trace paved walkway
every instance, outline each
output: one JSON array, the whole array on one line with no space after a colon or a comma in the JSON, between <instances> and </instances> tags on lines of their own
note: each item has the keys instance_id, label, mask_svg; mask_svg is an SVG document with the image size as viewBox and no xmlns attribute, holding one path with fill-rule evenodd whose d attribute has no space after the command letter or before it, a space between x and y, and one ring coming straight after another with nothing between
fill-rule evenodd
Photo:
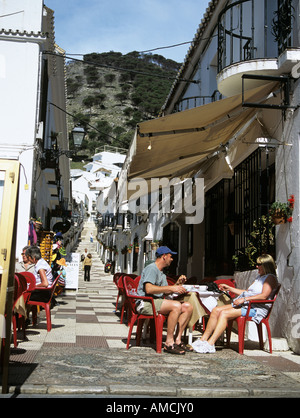
<instances>
[{"instance_id":1,"label":"paved walkway","mask_svg":"<svg viewBox=\"0 0 300 418\"><path fill-rule=\"evenodd\" d=\"M214 355L188 353L184 356L176 356L164 353L157 354L154 346L147 342L137 348L133 338L131 349L125 350L128 330L127 323L121 324L119 312L115 313L115 305L117 290L112 280L112 275L104 273L104 267L95 250L97 245L89 242L90 231L96 232L93 223L86 223L77 251L81 254L86 247L93 254L93 263L90 282L83 282L83 272L80 270L79 287L78 292L68 292L65 296L58 298L60 304L52 310L52 331L48 333L46 329L46 321L42 311L37 325L27 327L27 341L20 341L17 349L12 349L9 378L10 392L13 396L52 395L93 396L113 397L111 396L178 397L300 397L300 357L289 352L276 352L272 355L256 349L258 345L246 344L245 356L237 353L237 343L233 343L232 349L220 347ZM194 331L194 338L199 337L199 331Z\"/></svg>"}]
</instances>

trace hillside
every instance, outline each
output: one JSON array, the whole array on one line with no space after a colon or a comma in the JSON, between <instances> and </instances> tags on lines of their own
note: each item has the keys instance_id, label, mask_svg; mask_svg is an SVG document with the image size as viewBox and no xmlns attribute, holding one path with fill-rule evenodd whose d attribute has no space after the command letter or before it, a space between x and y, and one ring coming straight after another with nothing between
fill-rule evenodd
<instances>
[{"instance_id":1,"label":"hillside","mask_svg":"<svg viewBox=\"0 0 300 418\"><path fill-rule=\"evenodd\" d=\"M116 52L109 52L100 54L92 53L84 56L84 61L73 61L67 64L67 109L70 114L75 115L79 122L84 125L88 133L83 144L84 154L93 155L96 149L106 144L127 149L132 139L136 124L142 121L157 117L180 67L180 64L159 55L143 55L137 52L132 52L126 55ZM69 131L74 127L74 118L68 117ZM89 125L96 127L94 131ZM70 148L74 147L71 142Z\"/></svg>"}]
</instances>

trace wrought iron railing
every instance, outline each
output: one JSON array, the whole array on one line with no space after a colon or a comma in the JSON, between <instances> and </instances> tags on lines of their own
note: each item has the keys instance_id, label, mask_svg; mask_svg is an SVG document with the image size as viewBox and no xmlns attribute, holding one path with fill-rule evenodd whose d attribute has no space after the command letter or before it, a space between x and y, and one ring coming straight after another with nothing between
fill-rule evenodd
<instances>
[{"instance_id":1,"label":"wrought iron railing","mask_svg":"<svg viewBox=\"0 0 300 418\"><path fill-rule=\"evenodd\" d=\"M254 59L275 58L288 47L293 46L293 26L294 22L292 0L278 0L278 2L273 0L240 0L232 3L223 9L218 18L218 72L228 66L238 62Z\"/></svg>"}]
</instances>

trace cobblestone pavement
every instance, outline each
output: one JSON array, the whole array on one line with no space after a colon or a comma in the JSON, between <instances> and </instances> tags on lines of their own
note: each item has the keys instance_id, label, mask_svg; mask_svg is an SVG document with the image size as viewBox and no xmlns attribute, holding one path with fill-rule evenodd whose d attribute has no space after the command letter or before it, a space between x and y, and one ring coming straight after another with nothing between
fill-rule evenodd
<instances>
[{"instance_id":1,"label":"cobblestone pavement","mask_svg":"<svg viewBox=\"0 0 300 418\"><path fill-rule=\"evenodd\" d=\"M134 331L131 348L126 351L126 344L128 329L126 321L121 325L119 311L115 312L117 289L112 280L112 275L104 273L104 267L96 252L96 244L89 242L90 231L96 232L93 223L86 223L77 251L82 253L85 247L93 254L93 263L90 282L84 282L81 270L78 292L69 291L65 296L58 298L59 305L52 310L52 330L48 333L46 327L46 321L42 310L37 326L28 326L25 341L20 340L17 348L11 351L9 374L9 392L15 396L38 395L44 396L57 395L110 397L115 396L172 397L176 398L189 397L300 397L300 357L290 352L275 352L271 355L257 349L257 343L245 343L245 355L239 355L237 351L237 342L233 342L231 349L219 347L214 355L191 353L181 356L176 356L164 353L156 354L155 346L146 341L139 347L135 346ZM194 339L200 336L199 331L195 330L193 334Z\"/></svg>"}]
</instances>

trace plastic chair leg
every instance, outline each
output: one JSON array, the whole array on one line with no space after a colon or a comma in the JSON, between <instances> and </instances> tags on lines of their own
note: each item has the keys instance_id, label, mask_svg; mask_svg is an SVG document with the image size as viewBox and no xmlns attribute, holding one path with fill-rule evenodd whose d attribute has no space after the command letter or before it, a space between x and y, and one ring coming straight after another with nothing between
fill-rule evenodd
<instances>
[{"instance_id":1,"label":"plastic chair leg","mask_svg":"<svg viewBox=\"0 0 300 418\"><path fill-rule=\"evenodd\" d=\"M156 349L157 353L161 353L162 347L162 337L163 329L164 317L162 317L158 316L156 320Z\"/></svg>"},{"instance_id":2,"label":"plastic chair leg","mask_svg":"<svg viewBox=\"0 0 300 418\"><path fill-rule=\"evenodd\" d=\"M243 354L244 350L244 346L245 328L245 321L241 320L243 321L238 321L238 328L239 350L239 354Z\"/></svg>"},{"instance_id":3,"label":"plastic chair leg","mask_svg":"<svg viewBox=\"0 0 300 418\"><path fill-rule=\"evenodd\" d=\"M128 334L127 341L126 349L128 349L130 344L130 342L132 331L134 324L135 323L130 323L129 328Z\"/></svg>"},{"instance_id":4,"label":"plastic chair leg","mask_svg":"<svg viewBox=\"0 0 300 418\"><path fill-rule=\"evenodd\" d=\"M47 331L50 332L52 328L51 317L51 313L49 304L45 304L45 308L47 324Z\"/></svg>"},{"instance_id":5,"label":"plastic chair leg","mask_svg":"<svg viewBox=\"0 0 300 418\"><path fill-rule=\"evenodd\" d=\"M136 346L140 346L141 337L142 335L143 327L145 320L146 319L138 319L137 327L136 332Z\"/></svg>"},{"instance_id":6,"label":"plastic chair leg","mask_svg":"<svg viewBox=\"0 0 300 418\"><path fill-rule=\"evenodd\" d=\"M226 335L227 345L229 348L230 344L231 335L232 325L232 321L228 321L228 324L226 328Z\"/></svg>"},{"instance_id":7,"label":"plastic chair leg","mask_svg":"<svg viewBox=\"0 0 300 418\"><path fill-rule=\"evenodd\" d=\"M136 318L138 318L134 315L132 315L131 320L129 324L129 329L128 333L126 349L128 349L130 344L130 341L132 333L133 327L136 321Z\"/></svg>"}]
</instances>

